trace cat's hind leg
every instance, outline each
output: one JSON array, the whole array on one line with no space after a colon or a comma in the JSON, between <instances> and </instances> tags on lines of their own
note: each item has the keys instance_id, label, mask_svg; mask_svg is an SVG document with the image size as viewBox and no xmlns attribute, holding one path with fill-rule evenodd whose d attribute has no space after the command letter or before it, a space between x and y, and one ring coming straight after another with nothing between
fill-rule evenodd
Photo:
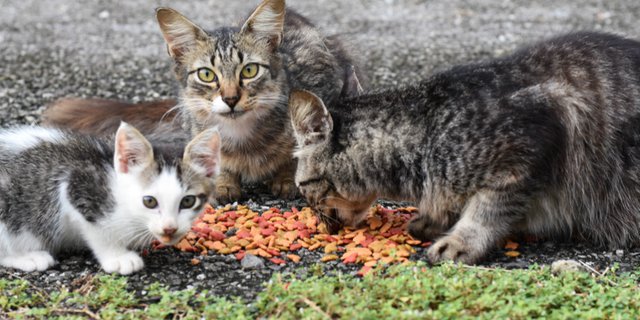
<instances>
[{"instance_id":1,"label":"cat's hind leg","mask_svg":"<svg viewBox=\"0 0 640 320\"><path fill-rule=\"evenodd\" d=\"M470 264L474 264L484 257L487 253L496 243L510 232L514 224L522 219L530 205L529 199L526 195L503 191L482 190L471 197L464 208L460 219L448 234L437 240L428 250L428 257L432 264L448 260Z\"/></svg>"},{"instance_id":2,"label":"cat's hind leg","mask_svg":"<svg viewBox=\"0 0 640 320\"><path fill-rule=\"evenodd\" d=\"M38 271L42 271L46 270L55 264L55 261L53 257L49 252L45 251L32 251L19 255L15 255L5 256L0 258L0 265L10 268L18 269L27 272Z\"/></svg>"}]
</instances>

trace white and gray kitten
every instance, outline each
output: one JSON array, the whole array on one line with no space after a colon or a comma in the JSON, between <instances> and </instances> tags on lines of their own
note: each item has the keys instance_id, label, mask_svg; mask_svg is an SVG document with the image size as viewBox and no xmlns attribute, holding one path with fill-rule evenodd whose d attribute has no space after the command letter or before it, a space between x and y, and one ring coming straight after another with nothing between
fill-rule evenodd
<instances>
[{"instance_id":1,"label":"white and gray kitten","mask_svg":"<svg viewBox=\"0 0 640 320\"><path fill-rule=\"evenodd\" d=\"M63 250L88 247L106 272L129 274L143 268L143 260L134 250L148 244L154 238L165 244L174 244L190 229L192 221L202 209L213 188L211 178L219 169L219 133L214 129L204 131L193 139L184 150L176 146L152 146L139 131L122 122L114 138L108 140L75 134L62 130L37 127L21 127L0 131L0 265L25 271L45 270L55 264L53 256Z\"/></svg>"}]
</instances>

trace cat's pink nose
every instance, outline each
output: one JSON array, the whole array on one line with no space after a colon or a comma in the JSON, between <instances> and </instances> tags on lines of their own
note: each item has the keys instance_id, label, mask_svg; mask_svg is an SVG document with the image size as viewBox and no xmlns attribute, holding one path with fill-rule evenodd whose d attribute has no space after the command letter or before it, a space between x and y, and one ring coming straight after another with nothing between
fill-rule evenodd
<instances>
[{"instance_id":1,"label":"cat's pink nose","mask_svg":"<svg viewBox=\"0 0 640 320\"><path fill-rule=\"evenodd\" d=\"M175 228L164 228L163 230L165 235L170 236L174 234L178 230Z\"/></svg>"}]
</instances>

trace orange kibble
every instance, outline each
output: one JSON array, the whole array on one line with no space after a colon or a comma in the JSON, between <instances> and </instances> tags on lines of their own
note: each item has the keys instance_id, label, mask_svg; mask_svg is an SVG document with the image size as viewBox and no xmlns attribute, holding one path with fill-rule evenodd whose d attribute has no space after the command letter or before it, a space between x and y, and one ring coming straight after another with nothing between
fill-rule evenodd
<instances>
[{"instance_id":1,"label":"orange kibble","mask_svg":"<svg viewBox=\"0 0 640 320\"><path fill-rule=\"evenodd\" d=\"M351 263L355 263L358 257L358 254L354 252L347 252L349 253L345 253L342 257L343 263L347 264Z\"/></svg>"},{"instance_id":2,"label":"orange kibble","mask_svg":"<svg viewBox=\"0 0 640 320\"><path fill-rule=\"evenodd\" d=\"M372 267L370 266L365 266L361 268L357 273L358 276L363 277L370 273L372 269Z\"/></svg>"},{"instance_id":3,"label":"orange kibble","mask_svg":"<svg viewBox=\"0 0 640 320\"><path fill-rule=\"evenodd\" d=\"M514 258L519 256L520 254L520 252L516 251L509 251L505 252L505 254L506 256Z\"/></svg>"},{"instance_id":4,"label":"orange kibble","mask_svg":"<svg viewBox=\"0 0 640 320\"><path fill-rule=\"evenodd\" d=\"M324 251L327 254L329 254L337 251L337 243L335 242L331 242L325 246Z\"/></svg>"},{"instance_id":5,"label":"orange kibble","mask_svg":"<svg viewBox=\"0 0 640 320\"><path fill-rule=\"evenodd\" d=\"M274 257L265 250L261 248L257 250L257 254L260 256L264 257L265 258L270 258Z\"/></svg>"},{"instance_id":6,"label":"orange kibble","mask_svg":"<svg viewBox=\"0 0 640 320\"><path fill-rule=\"evenodd\" d=\"M377 229L382 226L383 222L382 221L379 217L374 215L375 216L371 216L368 220L368 222L370 229L374 230Z\"/></svg>"},{"instance_id":7,"label":"orange kibble","mask_svg":"<svg viewBox=\"0 0 640 320\"><path fill-rule=\"evenodd\" d=\"M322 262L325 262L337 260L339 257L337 255L331 254L330 254L323 256L321 259Z\"/></svg>"},{"instance_id":8,"label":"orange kibble","mask_svg":"<svg viewBox=\"0 0 640 320\"><path fill-rule=\"evenodd\" d=\"M366 241L366 236L362 233L360 233L353 238L353 242L358 243L356 244L361 244L365 239Z\"/></svg>"},{"instance_id":9,"label":"orange kibble","mask_svg":"<svg viewBox=\"0 0 640 320\"><path fill-rule=\"evenodd\" d=\"M423 242L422 241L413 239L408 239L405 241L407 244L414 245L419 245Z\"/></svg>"},{"instance_id":10,"label":"orange kibble","mask_svg":"<svg viewBox=\"0 0 640 320\"><path fill-rule=\"evenodd\" d=\"M201 262L201 260L194 258L192 259L191 260L191 264L195 266L195 265L199 265Z\"/></svg>"},{"instance_id":11,"label":"orange kibble","mask_svg":"<svg viewBox=\"0 0 640 320\"><path fill-rule=\"evenodd\" d=\"M384 233L388 231L392 226L392 223L390 222L385 223L382 227L381 227L379 231L380 233Z\"/></svg>"},{"instance_id":12,"label":"orange kibble","mask_svg":"<svg viewBox=\"0 0 640 320\"><path fill-rule=\"evenodd\" d=\"M504 247L506 249L512 250L516 250L519 246L519 244L508 239Z\"/></svg>"},{"instance_id":13,"label":"orange kibble","mask_svg":"<svg viewBox=\"0 0 640 320\"><path fill-rule=\"evenodd\" d=\"M322 246L322 243L318 242L319 243L316 243L310 246L309 247L308 249L312 251Z\"/></svg>"},{"instance_id":14,"label":"orange kibble","mask_svg":"<svg viewBox=\"0 0 640 320\"><path fill-rule=\"evenodd\" d=\"M297 255L293 254L288 254L286 257L290 260L296 263L298 263L301 259L301 257Z\"/></svg>"}]
</instances>

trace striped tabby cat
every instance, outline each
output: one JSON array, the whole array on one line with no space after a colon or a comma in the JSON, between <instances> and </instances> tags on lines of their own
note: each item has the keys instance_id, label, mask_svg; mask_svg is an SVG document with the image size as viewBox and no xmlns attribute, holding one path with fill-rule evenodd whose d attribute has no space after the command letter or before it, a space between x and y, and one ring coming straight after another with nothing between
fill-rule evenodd
<instances>
[{"instance_id":1,"label":"striped tabby cat","mask_svg":"<svg viewBox=\"0 0 640 320\"><path fill-rule=\"evenodd\" d=\"M298 144L296 181L303 194L333 232L344 224L355 225L360 223L373 200L379 197L419 202L419 214L408 226L410 234L422 240L437 239L427 252L432 263L447 260L475 263L484 257L493 246L507 234L524 231L543 236L580 236L596 244L616 248L640 245L640 42L611 35L594 33L576 33L552 39L521 50L511 55L484 63L458 66L430 77L414 86L330 102L328 111L320 98L308 92L296 91L291 96L291 116Z\"/></svg>"}]
</instances>

